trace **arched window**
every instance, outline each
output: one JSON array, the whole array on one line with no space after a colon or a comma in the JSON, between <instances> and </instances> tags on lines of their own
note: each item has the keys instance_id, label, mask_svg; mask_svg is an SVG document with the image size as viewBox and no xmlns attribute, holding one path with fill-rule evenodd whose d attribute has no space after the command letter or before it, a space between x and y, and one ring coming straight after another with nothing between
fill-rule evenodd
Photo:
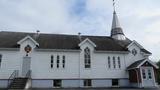
<instances>
[{"instance_id":1,"label":"arched window","mask_svg":"<svg viewBox=\"0 0 160 90\"><path fill-rule=\"evenodd\" d=\"M115 57L113 57L113 68L116 68L116 64Z\"/></svg>"},{"instance_id":2,"label":"arched window","mask_svg":"<svg viewBox=\"0 0 160 90\"><path fill-rule=\"evenodd\" d=\"M1 68L2 59L2 55L0 53L0 66Z\"/></svg>"},{"instance_id":3,"label":"arched window","mask_svg":"<svg viewBox=\"0 0 160 90\"><path fill-rule=\"evenodd\" d=\"M146 79L146 76L145 69L142 69L142 75L143 79Z\"/></svg>"},{"instance_id":4,"label":"arched window","mask_svg":"<svg viewBox=\"0 0 160 90\"><path fill-rule=\"evenodd\" d=\"M57 68L59 68L59 67L60 59L59 61L60 58L58 54L57 56Z\"/></svg>"},{"instance_id":5,"label":"arched window","mask_svg":"<svg viewBox=\"0 0 160 90\"><path fill-rule=\"evenodd\" d=\"M63 54L63 56L62 59L63 57L62 63L62 67L65 68L65 56Z\"/></svg>"},{"instance_id":6,"label":"arched window","mask_svg":"<svg viewBox=\"0 0 160 90\"><path fill-rule=\"evenodd\" d=\"M54 61L54 57L55 56L51 55L51 66L49 67L53 68Z\"/></svg>"},{"instance_id":7,"label":"arched window","mask_svg":"<svg viewBox=\"0 0 160 90\"><path fill-rule=\"evenodd\" d=\"M110 56L108 56L108 68L111 68L111 65Z\"/></svg>"},{"instance_id":8,"label":"arched window","mask_svg":"<svg viewBox=\"0 0 160 90\"><path fill-rule=\"evenodd\" d=\"M84 49L84 58L85 68L90 68L91 66L91 60L90 49L88 47Z\"/></svg>"},{"instance_id":9,"label":"arched window","mask_svg":"<svg viewBox=\"0 0 160 90\"><path fill-rule=\"evenodd\" d=\"M116 58L118 59L118 67L121 68L121 66L120 57Z\"/></svg>"}]
</instances>

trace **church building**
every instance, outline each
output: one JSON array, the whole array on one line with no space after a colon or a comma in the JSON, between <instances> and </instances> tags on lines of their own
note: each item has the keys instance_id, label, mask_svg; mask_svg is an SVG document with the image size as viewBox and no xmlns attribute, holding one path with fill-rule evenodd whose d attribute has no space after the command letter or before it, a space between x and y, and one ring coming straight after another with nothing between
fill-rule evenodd
<instances>
[{"instance_id":1,"label":"church building","mask_svg":"<svg viewBox=\"0 0 160 90\"><path fill-rule=\"evenodd\" d=\"M158 66L149 59L149 55L150 57L152 53L147 50L135 40L131 40L125 36L125 34L119 22L116 12L114 10L113 14L113 18L111 30L111 35L107 36L96 36L82 35L80 34L76 35L54 34L49 34L37 32L38 33L17 32L1 31L0 34L0 87L2 88L6 87L14 89L29 88L70 88L107 87L137 87L141 88L146 87L157 87L157 82L156 82Z\"/></svg>"}]
</instances>

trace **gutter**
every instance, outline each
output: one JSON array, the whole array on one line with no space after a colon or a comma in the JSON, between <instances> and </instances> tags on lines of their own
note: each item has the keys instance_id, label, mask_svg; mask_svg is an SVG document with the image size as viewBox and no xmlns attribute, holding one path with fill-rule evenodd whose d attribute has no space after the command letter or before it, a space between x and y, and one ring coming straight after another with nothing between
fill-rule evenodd
<instances>
[{"instance_id":1,"label":"gutter","mask_svg":"<svg viewBox=\"0 0 160 90\"><path fill-rule=\"evenodd\" d=\"M19 51L21 49L19 48L0 48L1 51Z\"/></svg>"}]
</instances>

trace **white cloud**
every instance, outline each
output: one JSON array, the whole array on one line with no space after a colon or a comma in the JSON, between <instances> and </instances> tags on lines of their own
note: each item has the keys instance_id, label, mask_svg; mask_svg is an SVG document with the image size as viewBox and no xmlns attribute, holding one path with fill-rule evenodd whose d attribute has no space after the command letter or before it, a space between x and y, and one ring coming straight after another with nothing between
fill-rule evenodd
<instances>
[{"instance_id":1,"label":"white cloud","mask_svg":"<svg viewBox=\"0 0 160 90\"><path fill-rule=\"evenodd\" d=\"M0 12L1 10L0 19L0 30L19 31L24 31L33 32L37 30L38 28L41 32L54 33L62 33L77 34L77 32L81 32L82 34L99 35L107 35L107 37L110 33L112 17L112 0L56 0L0 0ZM159 53L158 48L160 48L160 35L159 37L160 29L159 30L160 22L160 7L159 5L160 1L158 0L117 0L116 10L120 20L120 22L127 37L131 38L129 39L134 39L139 42L147 49L151 50L153 54L152 58L156 60L160 59L160 56L156 53Z\"/></svg>"}]
</instances>

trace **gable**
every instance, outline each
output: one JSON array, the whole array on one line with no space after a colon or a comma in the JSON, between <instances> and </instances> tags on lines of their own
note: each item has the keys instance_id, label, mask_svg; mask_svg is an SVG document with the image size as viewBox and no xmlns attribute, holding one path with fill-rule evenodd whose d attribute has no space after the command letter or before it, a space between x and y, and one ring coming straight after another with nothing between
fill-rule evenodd
<instances>
[{"instance_id":1,"label":"gable","mask_svg":"<svg viewBox=\"0 0 160 90\"><path fill-rule=\"evenodd\" d=\"M126 47L129 48L134 45L135 45L140 48L143 48L143 46L142 46L137 42L134 40L133 39L132 43L131 43Z\"/></svg>"},{"instance_id":2,"label":"gable","mask_svg":"<svg viewBox=\"0 0 160 90\"><path fill-rule=\"evenodd\" d=\"M147 67L145 66L151 66L156 68L157 70L159 68L156 64L149 60L147 60L143 62L137 67L143 66Z\"/></svg>"},{"instance_id":3,"label":"gable","mask_svg":"<svg viewBox=\"0 0 160 90\"><path fill-rule=\"evenodd\" d=\"M19 45L26 41L26 40L30 40L32 42L36 45L39 46L39 45L32 37L28 36L27 36L16 43L18 44L19 44Z\"/></svg>"},{"instance_id":4,"label":"gable","mask_svg":"<svg viewBox=\"0 0 160 90\"><path fill-rule=\"evenodd\" d=\"M145 62L140 66L146 67L149 66L153 67L153 65L147 61Z\"/></svg>"},{"instance_id":5,"label":"gable","mask_svg":"<svg viewBox=\"0 0 160 90\"><path fill-rule=\"evenodd\" d=\"M157 70L159 68L156 64L151 61L147 59L141 59L143 60L139 60L135 62L129 66L128 65L127 70L135 69L136 68L140 68L142 66L151 66L156 68Z\"/></svg>"},{"instance_id":6,"label":"gable","mask_svg":"<svg viewBox=\"0 0 160 90\"><path fill-rule=\"evenodd\" d=\"M144 46L142 46L137 42L134 40L135 41L131 41L133 42L131 43L126 47L130 50L134 50L133 49L139 50L137 51L144 55L148 55L146 56L153 54L147 50L142 47Z\"/></svg>"},{"instance_id":7,"label":"gable","mask_svg":"<svg viewBox=\"0 0 160 90\"><path fill-rule=\"evenodd\" d=\"M88 43L94 47L96 47L96 44L89 39L87 37L86 39L82 41L79 45L80 47L86 43Z\"/></svg>"}]
</instances>

